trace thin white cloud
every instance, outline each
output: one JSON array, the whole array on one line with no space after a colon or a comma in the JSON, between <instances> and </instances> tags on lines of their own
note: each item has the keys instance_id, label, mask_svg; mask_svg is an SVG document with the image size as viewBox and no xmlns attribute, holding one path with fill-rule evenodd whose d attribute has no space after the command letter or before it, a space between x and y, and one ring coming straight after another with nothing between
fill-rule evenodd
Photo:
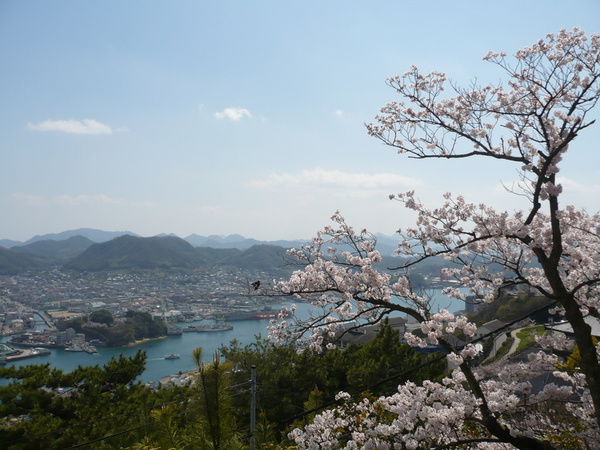
<instances>
[{"instance_id":1,"label":"thin white cloud","mask_svg":"<svg viewBox=\"0 0 600 450\"><path fill-rule=\"evenodd\" d=\"M84 119L82 120L46 120L36 124L32 123L28 123L27 128L36 131L52 131L70 134L87 134L91 135L112 134L112 128L109 126L93 119Z\"/></svg>"},{"instance_id":2,"label":"thin white cloud","mask_svg":"<svg viewBox=\"0 0 600 450\"><path fill-rule=\"evenodd\" d=\"M342 118L344 116L345 112L343 110L339 109L336 109L333 114L337 117L340 118Z\"/></svg>"},{"instance_id":3,"label":"thin white cloud","mask_svg":"<svg viewBox=\"0 0 600 450\"><path fill-rule=\"evenodd\" d=\"M596 195L600 194L600 185L596 184L584 184L568 178L562 177L556 177L557 184L563 185L563 193L567 194L590 195ZM510 183L503 183L495 188L495 192L509 191L514 192L531 192L531 185L522 181L514 181Z\"/></svg>"},{"instance_id":4,"label":"thin white cloud","mask_svg":"<svg viewBox=\"0 0 600 450\"><path fill-rule=\"evenodd\" d=\"M574 192L582 194L600 194L600 185L585 185L577 182L568 178L561 177L557 177L557 182L563 185L564 191Z\"/></svg>"},{"instance_id":5,"label":"thin white cloud","mask_svg":"<svg viewBox=\"0 0 600 450\"><path fill-rule=\"evenodd\" d=\"M20 193L12 193L10 196L12 199L24 204L34 206L44 205L44 198L40 196L30 194Z\"/></svg>"},{"instance_id":6,"label":"thin white cloud","mask_svg":"<svg viewBox=\"0 0 600 450\"><path fill-rule=\"evenodd\" d=\"M103 194L93 195L62 195L50 198L28 194L18 193L12 193L11 198L22 203L33 206L65 206L69 207L103 205L113 205L135 207L151 207L156 206L151 202L138 202L115 198Z\"/></svg>"},{"instance_id":7,"label":"thin white cloud","mask_svg":"<svg viewBox=\"0 0 600 450\"><path fill-rule=\"evenodd\" d=\"M218 119L225 119L233 121L238 121L245 117L249 118L253 117L249 110L239 107L231 107L227 108L220 112L217 112L213 115Z\"/></svg>"},{"instance_id":8,"label":"thin white cloud","mask_svg":"<svg viewBox=\"0 0 600 450\"><path fill-rule=\"evenodd\" d=\"M385 188L395 190L403 188L412 188L423 185L422 181L416 178L408 177L390 173L379 173L375 174L359 173L348 173L337 170L326 170L321 168L317 168L312 170L305 170L298 173L274 173L270 175L265 179L251 181L249 185L260 188L270 188L283 186L302 187L339 188L364 189L381 189Z\"/></svg>"},{"instance_id":9,"label":"thin white cloud","mask_svg":"<svg viewBox=\"0 0 600 450\"><path fill-rule=\"evenodd\" d=\"M65 206L96 205L113 205L139 207L150 207L154 206L152 202L134 202L122 199L115 198L102 194L96 195L78 195L74 196L68 195L63 195L56 197L52 200L54 204Z\"/></svg>"}]
</instances>

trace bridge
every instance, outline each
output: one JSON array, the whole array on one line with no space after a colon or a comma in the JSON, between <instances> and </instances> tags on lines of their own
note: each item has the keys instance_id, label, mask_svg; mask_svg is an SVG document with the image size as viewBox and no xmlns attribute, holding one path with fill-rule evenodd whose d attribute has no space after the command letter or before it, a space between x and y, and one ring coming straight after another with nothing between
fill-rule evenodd
<instances>
[{"instance_id":1,"label":"bridge","mask_svg":"<svg viewBox=\"0 0 600 450\"><path fill-rule=\"evenodd\" d=\"M37 310L36 312L43 320L49 328L54 328L55 326L53 320L45 311L41 310Z\"/></svg>"}]
</instances>

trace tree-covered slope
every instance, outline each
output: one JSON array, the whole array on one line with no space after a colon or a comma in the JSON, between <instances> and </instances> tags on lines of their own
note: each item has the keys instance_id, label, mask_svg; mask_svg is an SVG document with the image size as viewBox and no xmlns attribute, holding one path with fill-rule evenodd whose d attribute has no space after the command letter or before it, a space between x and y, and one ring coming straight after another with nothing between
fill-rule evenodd
<instances>
[{"instance_id":1,"label":"tree-covered slope","mask_svg":"<svg viewBox=\"0 0 600 450\"><path fill-rule=\"evenodd\" d=\"M127 270L153 270L186 269L222 267L236 268L250 270L262 270L269 271L276 270L284 265L282 257L285 253L285 249L281 247L265 245L257 245L243 251L236 249L219 249L204 247L196 248L184 240L177 237L167 236L144 238L125 235L104 243L94 244L78 256L64 265L64 269L80 271Z\"/></svg>"},{"instance_id":2,"label":"tree-covered slope","mask_svg":"<svg viewBox=\"0 0 600 450\"><path fill-rule=\"evenodd\" d=\"M49 258L30 255L10 249L6 249L0 246L0 275L10 275L17 274L30 269L40 269L50 267L55 261Z\"/></svg>"},{"instance_id":3,"label":"tree-covered slope","mask_svg":"<svg viewBox=\"0 0 600 450\"><path fill-rule=\"evenodd\" d=\"M78 256L95 243L91 240L82 236L74 236L64 240L48 240L36 241L30 244L14 247L11 249L17 252L25 253L30 255L53 258L65 262Z\"/></svg>"},{"instance_id":4,"label":"tree-covered slope","mask_svg":"<svg viewBox=\"0 0 600 450\"><path fill-rule=\"evenodd\" d=\"M124 235L107 242L93 245L76 258L64 265L65 269L84 271L119 270L192 268L199 264L198 255L193 246L182 239L170 236L142 238L128 235Z\"/></svg>"}]
</instances>

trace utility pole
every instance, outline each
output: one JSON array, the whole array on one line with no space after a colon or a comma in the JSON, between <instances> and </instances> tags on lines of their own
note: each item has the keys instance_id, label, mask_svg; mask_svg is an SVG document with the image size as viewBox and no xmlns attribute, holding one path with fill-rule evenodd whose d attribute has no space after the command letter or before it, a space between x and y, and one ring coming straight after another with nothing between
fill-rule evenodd
<instances>
[{"instance_id":1,"label":"utility pole","mask_svg":"<svg viewBox=\"0 0 600 450\"><path fill-rule=\"evenodd\" d=\"M257 390L256 381L256 366L252 364L251 369L251 379L250 383L251 385L250 424L250 446L251 450L255 450L255 439L256 413L256 394Z\"/></svg>"}]
</instances>

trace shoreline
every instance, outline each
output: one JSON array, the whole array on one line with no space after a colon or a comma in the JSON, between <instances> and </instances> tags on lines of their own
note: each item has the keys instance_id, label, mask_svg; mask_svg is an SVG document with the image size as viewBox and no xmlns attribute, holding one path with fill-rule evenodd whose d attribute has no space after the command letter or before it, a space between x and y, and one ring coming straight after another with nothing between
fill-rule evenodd
<instances>
[{"instance_id":1,"label":"shoreline","mask_svg":"<svg viewBox=\"0 0 600 450\"><path fill-rule=\"evenodd\" d=\"M129 348L134 347L140 344L153 341L160 340L168 338L168 336L160 336L162 337L150 338L146 338L132 342L122 346L117 346L112 348Z\"/></svg>"}]
</instances>

